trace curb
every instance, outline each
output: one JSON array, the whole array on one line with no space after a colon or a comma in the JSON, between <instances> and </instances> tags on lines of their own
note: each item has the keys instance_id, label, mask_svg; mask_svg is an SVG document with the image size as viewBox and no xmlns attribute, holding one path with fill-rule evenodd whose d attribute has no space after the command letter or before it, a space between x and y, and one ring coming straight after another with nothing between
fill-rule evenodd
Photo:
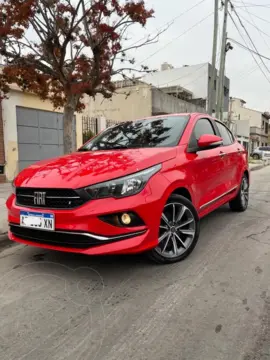
<instances>
[{"instance_id":1,"label":"curb","mask_svg":"<svg viewBox=\"0 0 270 360\"><path fill-rule=\"evenodd\" d=\"M262 169L266 167L268 165L264 166L266 165L259 165L257 166L256 166L252 168L250 168L250 171L254 171Z\"/></svg>"}]
</instances>

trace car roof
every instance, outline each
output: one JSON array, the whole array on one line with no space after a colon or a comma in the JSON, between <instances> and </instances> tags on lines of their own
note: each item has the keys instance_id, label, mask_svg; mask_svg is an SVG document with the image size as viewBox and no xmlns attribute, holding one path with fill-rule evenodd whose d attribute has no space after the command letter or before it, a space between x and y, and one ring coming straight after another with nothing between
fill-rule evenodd
<instances>
[{"instance_id":1,"label":"car roof","mask_svg":"<svg viewBox=\"0 0 270 360\"><path fill-rule=\"evenodd\" d=\"M145 117L138 119L134 120L137 121L144 120L155 119L167 117L182 116L190 116L192 118L199 116L204 116L210 118L214 120L218 120L212 117L208 114L204 113L169 113L171 114L166 114L151 116Z\"/></svg>"}]
</instances>

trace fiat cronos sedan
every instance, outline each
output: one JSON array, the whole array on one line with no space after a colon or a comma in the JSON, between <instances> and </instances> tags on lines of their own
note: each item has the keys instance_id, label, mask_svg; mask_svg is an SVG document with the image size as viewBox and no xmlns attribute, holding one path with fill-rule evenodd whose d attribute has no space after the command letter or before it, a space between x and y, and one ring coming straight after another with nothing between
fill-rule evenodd
<instances>
[{"instance_id":1,"label":"fiat cronos sedan","mask_svg":"<svg viewBox=\"0 0 270 360\"><path fill-rule=\"evenodd\" d=\"M172 263L186 258L194 249L199 237L200 229L200 219L227 202L233 211L243 212L247 209L249 197L249 175L247 153L243 146L237 142L230 130L222 123L204 114L171 114L120 123L103 131L80 148L77 152L56 158L38 162L23 170L13 181L13 192L7 201L9 227L9 239L22 243L48 249L91 255L146 253L152 259L159 263Z\"/></svg>"}]
</instances>

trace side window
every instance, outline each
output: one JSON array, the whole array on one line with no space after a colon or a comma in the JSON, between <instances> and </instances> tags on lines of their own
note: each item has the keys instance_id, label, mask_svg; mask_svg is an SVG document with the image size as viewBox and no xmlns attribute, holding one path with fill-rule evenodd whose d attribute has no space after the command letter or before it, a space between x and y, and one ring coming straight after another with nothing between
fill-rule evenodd
<instances>
[{"instance_id":1,"label":"side window","mask_svg":"<svg viewBox=\"0 0 270 360\"><path fill-rule=\"evenodd\" d=\"M232 144L234 140L233 141L233 136L229 130L221 123L216 121L216 124L220 134L223 140L223 144L224 146Z\"/></svg>"},{"instance_id":2,"label":"side window","mask_svg":"<svg viewBox=\"0 0 270 360\"><path fill-rule=\"evenodd\" d=\"M211 134L215 135L214 129L211 123L208 119L199 119L195 125L192 133L189 145L189 148L195 148L198 146L197 142L201 135L207 134Z\"/></svg>"}]
</instances>

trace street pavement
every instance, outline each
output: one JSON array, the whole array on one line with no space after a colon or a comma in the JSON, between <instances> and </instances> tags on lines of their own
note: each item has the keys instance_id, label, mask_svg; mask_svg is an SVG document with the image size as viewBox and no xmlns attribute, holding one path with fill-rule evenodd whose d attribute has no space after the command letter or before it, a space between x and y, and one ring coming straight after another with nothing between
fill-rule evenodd
<instances>
[{"instance_id":1,"label":"street pavement","mask_svg":"<svg viewBox=\"0 0 270 360\"><path fill-rule=\"evenodd\" d=\"M270 358L270 166L251 173L252 180L249 209L245 213L234 214L225 206L201 221L201 235L197 247L189 258L178 264L161 266L150 263L142 256L102 257L91 257L55 252L18 245L2 250L0 257L0 360L7 360L147 360L266 360Z\"/></svg>"},{"instance_id":2,"label":"street pavement","mask_svg":"<svg viewBox=\"0 0 270 360\"><path fill-rule=\"evenodd\" d=\"M1 240L1 235L7 232L8 228L7 217L6 205L5 204L7 199L11 193L12 188L10 183L2 183L4 184L0 184L0 242Z\"/></svg>"}]
</instances>

